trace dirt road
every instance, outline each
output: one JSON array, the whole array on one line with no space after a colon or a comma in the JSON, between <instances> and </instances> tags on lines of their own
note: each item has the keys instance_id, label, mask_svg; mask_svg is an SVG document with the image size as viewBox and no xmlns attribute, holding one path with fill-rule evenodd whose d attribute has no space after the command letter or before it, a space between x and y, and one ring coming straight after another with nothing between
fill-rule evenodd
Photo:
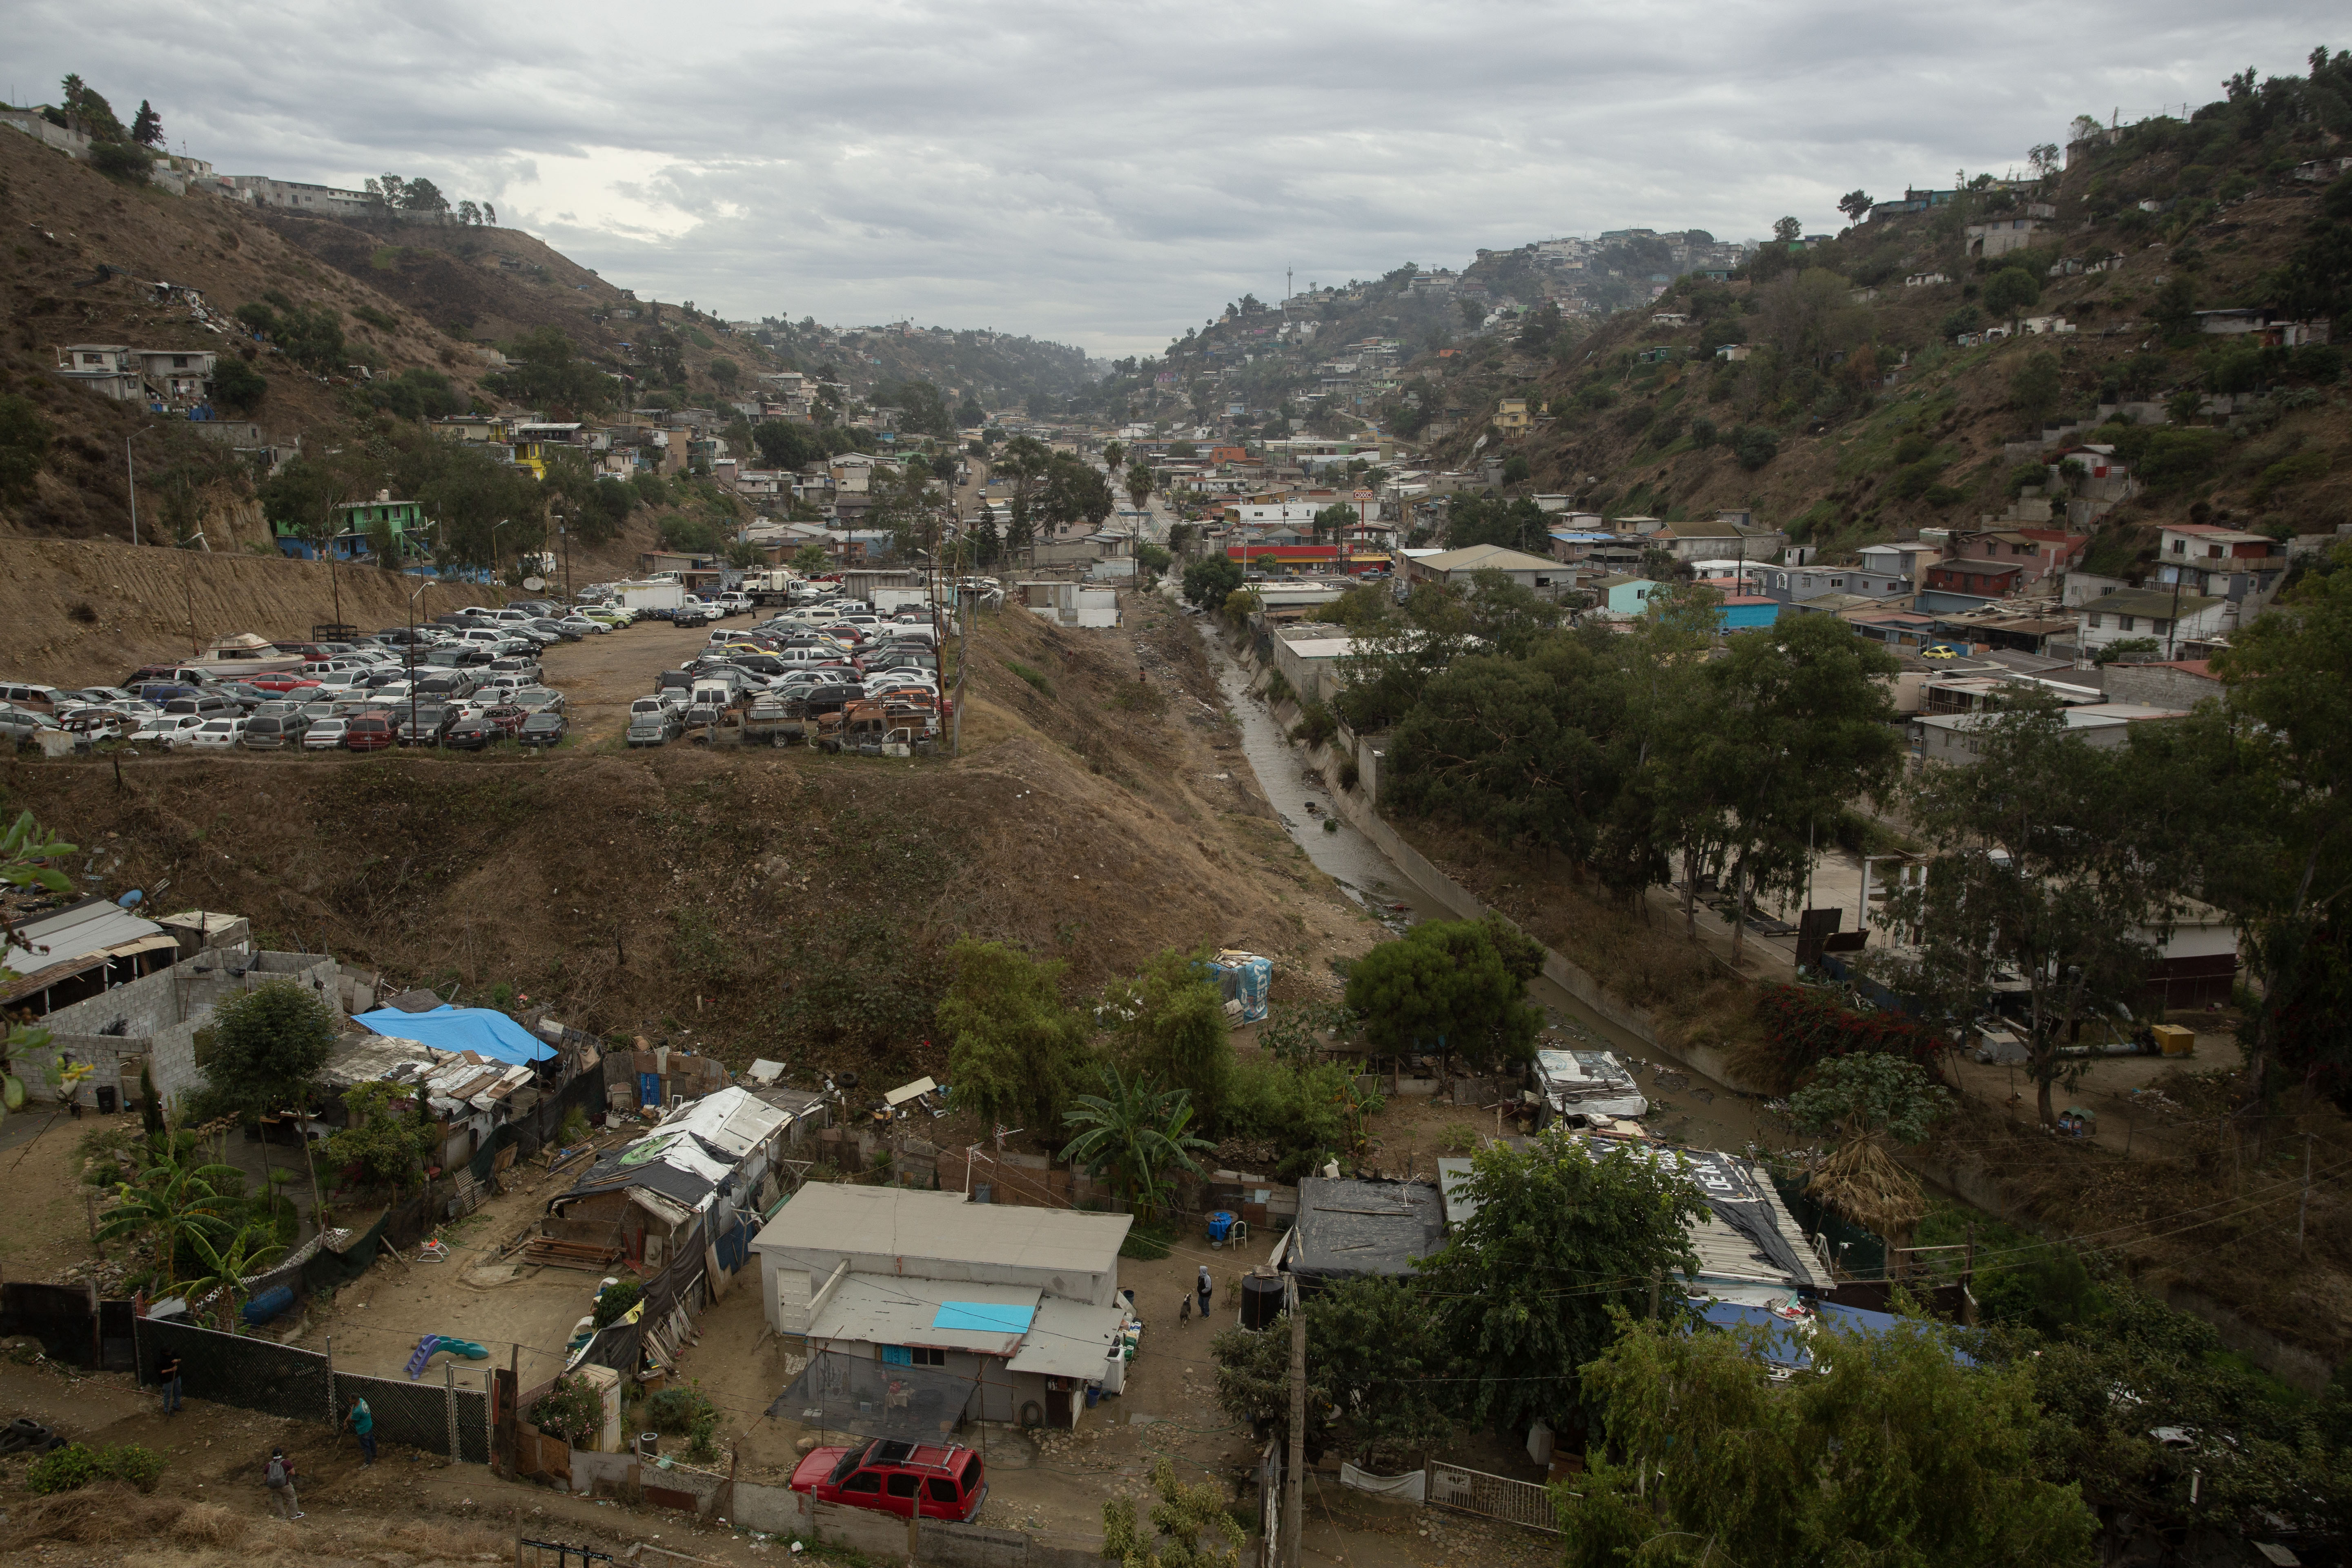
<instances>
[{"instance_id":1,"label":"dirt road","mask_svg":"<svg viewBox=\"0 0 2352 1568\"><path fill-rule=\"evenodd\" d=\"M573 733L581 745L624 740L630 702L652 693L657 671L680 667L709 645L710 629L749 627L758 616L734 616L714 627L681 629L662 622L647 620L573 644L559 644L543 651L541 661L546 684L564 694Z\"/></svg>"}]
</instances>

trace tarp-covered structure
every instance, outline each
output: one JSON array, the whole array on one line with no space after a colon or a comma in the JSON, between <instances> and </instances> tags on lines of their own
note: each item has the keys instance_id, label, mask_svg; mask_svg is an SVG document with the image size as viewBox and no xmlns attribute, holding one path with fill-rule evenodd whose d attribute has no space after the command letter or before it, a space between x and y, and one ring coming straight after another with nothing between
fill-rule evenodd
<instances>
[{"instance_id":1,"label":"tarp-covered structure","mask_svg":"<svg viewBox=\"0 0 2352 1568\"><path fill-rule=\"evenodd\" d=\"M511 1065L523 1065L553 1058L557 1052L515 1020L493 1009L442 1006L425 1012L410 1012L390 1007L356 1016L355 1021L380 1035L413 1041L446 1052L473 1051L486 1058Z\"/></svg>"},{"instance_id":2,"label":"tarp-covered structure","mask_svg":"<svg viewBox=\"0 0 2352 1568\"><path fill-rule=\"evenodd\" d=\"M1224 1002L1238 1004L1242 1022L1262 1022L1267 1017L1273 963L1268 958L1236 950L1219 951L1210 965Z\"/></svg>"},{"instance_id":3,"label":"tarp-covered structure","mask_svg":"<svg viewBox=\"0 0 2352 1568\"><path fill-rule=\"evenodd\" d=\"M1439 1188L1427 1183L1307 1178L1299 1183L1298 1215L1276 1259L1276 1266L1293 1273L1306 1290L1328 1282L1362 1276L1398 1278L1412 1273L1413 1260L1433 1256L1445 1246L1444 1213Z\"/></svg>"}]
</instances>

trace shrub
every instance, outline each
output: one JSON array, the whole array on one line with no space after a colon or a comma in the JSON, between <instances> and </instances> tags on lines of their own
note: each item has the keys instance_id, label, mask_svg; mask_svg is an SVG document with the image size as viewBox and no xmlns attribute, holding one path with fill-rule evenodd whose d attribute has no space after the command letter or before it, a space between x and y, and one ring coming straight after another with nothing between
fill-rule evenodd
<instances>
[{"instance_id":1,"label":"shrub","mask_svg":"<svg viewBox=\"0 0 2352 1568\"><path fill-rule=\"evenodd\" d=\"M1750 470L1759 469L1777 457L1778 438L1772 431L1761 427L1744 426L1734 429L1728 440L1735 457L1742 468Z\"/></svg>"},{"instance_id":2,"label":"shrub","mask_svg":"<svg viewBox=\"0 0 2352 1568\"><path fill-rule=\"evenodd\" d=\"M539 1430L575 1447L585 1447L597 1442L604 1418L601 1394L584 1380L565 1374L558 1377L548 1392L525 1413L525 1418Z\"/></svg>"},{"instance_id":3,"label":"shrub","mask_svg":"<svg viewBox=\"0 0 2352 1568\"><path fill-rule=\"evenodd\" d=\"M1703 448L1711 446L1717 438L1717 430L1714 421L1701 416L1692 419L1688 429L1694 447Z\"/></svg>"},{"instance_id":4,"label":"shrub","mask_svg":"<svg viewBox=\"0 0 2352 1568\"><path fill-rule=\"evenodd\" d=\"M1358 786L1360 777L1359 763L1353 755L1342 757L1338 765L1336 775L1339 787L1344 791L1352 791Z\"/></svg>"},{"instance_id":5,"label":"shrub","mask_svg":"<svg viewBox=\"0 0 2352 1568\"><path fill-rule=\"evenodd\" d=\"M1046 677L1029 666L1010 658L1002 658L1005 667L1044 696L1051 699L1054 695L1054 690Z\"/></svg>"},{"instance_id":6,"label":"shrub","mask_svg":"<svg viewBox=\"0 0 2352 1568\"><path fill-rule=\"evenodd\" d=\"M101 174L134 184L149 183L152 166L151 156L142 149L130 143L94 141L90 148L90 163Z\"/></svg>"},{"instance_id":7,"label":"shrub","mask_svg":"<svg viewBox=\"0 0 2352 1568\"><path fill-rule=\"evenodd\" d=\"M1761 1068L1777 1091L1792 1087L1814 1064L1825 1058L1865 1052L1889 1054L1928 1066L1947 1043L1932 1030L1902 1015L1885 1012L1859 1014L1847 1011L1824 994L1795 985L1767 987L1759 996L1755 1013L1764 1030L1763 1061L1750 1064Z\"/></svg>"},{"instance_id":8,"label":"shrub","mask_svg":"<svg viewBox=\"0 0 2352 1568\"><path fill-rule=\"evenodd\" d=\"M2152 433L2139 466L2140 477L2153 489L2187 485L2210 473L2218 460L2222 442L2221 433L2210 428L2162 429Z\"/></svg>"},{"instance_id":9,"label":"shrub","mask_svg":"<svg viewBox=\"0 0 2352 1568\"><path fill-rule=\"evenodd\" d=\"M249 413L259 405L268 390L267 379L257 371L240 358L228 356L218 361L212 383L212 395L216 405L234 413Z\"/></svg>"},{"instance_id":10,"label":"shrub","mask_svg":"<svg viewBox=\"0 0 2352 1568\"><path fill-rule=\"evenodd\" d=\"M1948 314L1939 324L1939 331L1945 337L1955 337L1976 331L1981 327L1984 319L1981 311L1973 305L1962 305Z\"/></svg>"},{"instance_id":11,"label":"shrub","mask_svg":"<svg viewBox=\"0 0 2352 1568\"><path fill-rule=\"evenodd\" d=\"M1292 738L1311 745L1328 744L1337 734L1338 723L1336 717L1327 706L1319 701L1309 700L1302 705L1299 722L1291 730Z\"/></svg>"},{"instance_id":12,"label":"shrub","mask_svg":"<svg viewBox=\"0 0 2352 1568\"><path fill-rule=\"evenodd\" d=\"M2252 499L2256 505L2265 504L2278 489L2322 478L2328 470L2328 458L2323 452L2305 451L2280 459L2263 470L2252 490Z\"/></svg>"},{"instance_id":13,"label":"shrub","mask_svg":"<svg viewBox=\"0 0 2352 1568\"><path fill-rule=\"evenodd\" d=\"M646 1401L645 1418L651 1429L667 1436L688 1436L705 1422L716 1423L717 1410L709 1397L696 1385L665 1387Z\"/></svg>"},{"instance_id":14,"label":"shrub","mask_svg":"<svg viewBox=\"0 0 2352 1568\"><path fill-rule=\"evenodd\" d=\"M1982 297L1985 309L1998 318L2037 304L2041 298L2041 282L2026 268L2011 266L1998 271L1985 286Z\"/></svg>"},{"instance_id":15,"label":"shrub","mask_svg":"<svg viewBox=\"0 0 2352 1568\"><path fill-rule=\"evenodd\" d=\"M143 1492L152 1491L160 1479L166 1462L163 1457L140 1445L129 1444L94 1449L75 1442L65 1445L35 1460L26 1471L26 1488L37 1495L48 1495L76 1489L98 1479L120 1480Z\"/></svg>"},{"instance_id":16,"label":"shrub","mask_svg":"<svg viewBox=\"0 0 2352 1568\"><path fill-rule=\"evenodd\" d=\"M593 1324L599 1330L617 1321L637 1303L642 1294L641 1285L635 1281L623 1281L604 1289L596 1299L593 1310Z\"/></svg>"}]
</instances>

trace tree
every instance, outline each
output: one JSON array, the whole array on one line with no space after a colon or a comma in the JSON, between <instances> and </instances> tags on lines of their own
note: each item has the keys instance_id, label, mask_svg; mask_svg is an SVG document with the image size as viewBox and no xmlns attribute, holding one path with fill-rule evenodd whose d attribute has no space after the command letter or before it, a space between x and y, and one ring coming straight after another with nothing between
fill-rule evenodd
<instances>
[{"instance_id":1,"label":"tree","mask_svg":"<svg viewBox=\"0 0 2352 1568\"><path fill-rule=\"evenodd\" d=\"M937 1011L938 1026L949 1037L950 1071L959 1104L975 1105L982 1115L1000 1123L1018 1123L1044 1133L1056 1124L1091 1055L1085 1018L1063 1002L1057 986L1065 966L1057 961L1036 962L1009 945L961 938L950 952L957 974Z\"/></svg>"},{"instance_id":2,"label":"tree","mask_svg":"<svg viewBox=\"0 0 2352 1568\"><path fill-rule=\"evenodd\" d=\"M1454 1227L1443 1250L1415 1264L1415 1274L1465 1376L1461 1414L1498 1431L1518 1432L1540 1418L1559 1431L1580 1424L1575 1370L1598 1356L1620 1330L1610 1310L1648 1302L1654 1288L1663 1310L1681 1300L1671 1273L1696 1269L1688 1229L1708 1208L1674 1155L1614 1143L1606 1148L1554 1132L1531 1141L1523 1151L1497 1142L1478 1152L1460 1193L1475 1210Z\"/></svg>"},{"instance_id":3,"label":"tree","mask_svg":"<svg viewBox=\"0 0 2352 1568\"><path fill-rule=\"evenodd\" d=\"M1006 547L1016 552L1033 548L1035 539L1034 504L1040 489L1052 471L1053 453L1034 437L1023 436L1010 439L992 462L992 474L1013 480Z\"/></svg>"},{"instance_id":4,"label":"tree","mask_svg":"<svg viewBox=\"0 0 2352 1568\"><path fill-rule=\"evenodd\" d=\"M431 213L439 215L447 213L450 204L432 181L421 177L408 181L399 198L399 205L405 210Z\"/></svg>"},{"instance_id":5,"label":"tree","mask_svg":"<svg viewBox=\"0 0 2352 1568\"><path fill-rule=\"evenodd\" d=\"M221 1326L227 1329L244 1281L269 1266L288 1250L276 1240L273 1226L249 1223L238 1227L216 1243L214 1235L202 1228L190 1228L184 1238L198 1260L200 1273L179 1285L183 1292L194 1301L218 1291Z\"/></svg>"},{"instance_id":6,"label":"tree","mask_svg":"<svg viewBox=\"0 0 2352 1568\"><path fill-rule=\"evenodd\" d=\"M1144 507L1157 488L1157 478L1143 458L1138 458L1130 462L1124 474L1124 488L1133 507L1139 510Z\"/></svg>"},{"instance_id":7,"label":"tree","mask_svg":"<svg viewBox=\"0 0 2352 1568\"><path fill-rule=\"evenodd\" d=\"M70 128L89 135L94 142L124 143L129 137L107 100L87 85L78 74L69 74L60 80L60 107Z\"/></svg>"},{"instance_id":8,"label":"tree","mask_svg":"<svg viewBox=\"0 0 2352 1568\"><path fill-rule=\"evenodd\" d=\"M1222 605L1230 595L1240 588L1244 575L1242 566L1228 556L1218 554L1192 563L1186 567L1181 588L1187 600L1204 610Z\"/></svg>"},{"instance_id":9,"label":"tree","mask_svg":"<svg viewBox=\"0 0 2352 1568\"><path fill-rule=\"evenodd\" d=\"M1608 1440L1588 1446L1589 1472L1561 1501L1565 1568L1790 1563L1902 1563L1922 1568L2089 1566L2097 1521L2074 1488L2040 1479L2042 1425L2026 1370L1987 1372L1962 1367L1939 1326L1909 1320L1879 1333L1817 1325L1811 1332L1811 1368L1785 1384L1767 1378L1761 1363L1771 1330L1690 1334L1675 1325L1620 1319L1621 1333L1582 1374Z\"/></svg>"},{"instance_id":10,"label":"tree","mask_svg":"<svg viewBox=\"0 0 2352 1568\"><path fill-rule=\"evenodd\" d=\"M2214 667L2224 681L2224 700L2131 748L2135 773L2179 769L2198 780L2207 805L2161 813L2161 824L2198 826L2189 844L2197 868L2196 895L2237 917L2246 934L2244 952L2259 990L2240 1027L2253 1101L2262 1104L2293 1082L2306 1082L2341 1106L2352 1105L2352 1047L2341 1026L2352 979L2352 723L2342 697L2352 685L2352 573L2339 546L2332 571L2308 574L2265 614L2236 632Z\"/></svg>"},{"instance_id":11,"label":"tree","mask_svg":"<svg viewBox=\"0 0 2352 1568\"><path fill-rule=\"evenodd\" d=\"M316 1079L339 1034L335 1013L321 997L292 979L279 978L262 982L216 1005L211 1025L212 1044L199 1065L214 1089L247 1116L272 1116L290 1110L306 1116ZM314 1203L318 1203L315 1165L311 1166ZM310 1150L304 1139L306 1163Z\"/></svg>"},{"instance_id":12,"label":"tree","mask_svg":"<svg viewBox=\"0 0 2352 1568\"><path fill-rule=\"evenodd\" d=\"M828 569L831 563L824 545L814 541L810 541L802 544L796 552L792 562L793 568L804 576L814 575Z\"/></svg>"},{"instance_id":13,"label":"tree","mask_svg":"<svg viewBox=\"0 0 2352 1568\"><path fill-rule=\"evenodd\" d=\"M1381 943L1353 964L1346 983L1346 1005L1364 1020L1365 1039L1378 1055L1435 1051L1485 1064L1528 1060L1542 1020L1541 1010L1525 1000L1527 985L1541 971L1542 947L1492 914L1478 921L1424 921L1396 941Z\"/></svg>"},{"instance_id":14,"label":"tree","mask_svg":"<svg viewBox=\"0 0 2352 1568\"><path fill-rule=\"evenodd\" d=\"M1724 657L1705 666L1709 710L1706 733L1688 735L1685 763L1706 785L1699 809L1718 837L1735 881L1734 963L1742 957L1748 900L1759 888L1801 890L1813 845L1851 799L1887 792L1898 774L1903 751L1885 679L1897 668L1894 655L1821 616L1802 616L1791 623L1731 636Z\"/></svg>"},{"instance_id":15,"label":"tree","mask_svg":"<svg viewBox=\"0 0 2352 1568\"><path fill-rule=\"evenodd\" d=\"M1344 540L1349 530L1359 525L1360 519L1356 508L1343 502L1336 502L1315 512L1310 520L1311 538L1318 545L1326 542L1327 537L1335 542Z\"/></svg>"},{"instance_id":16,"label":"tree","mask_svg":"<svg viewBox=\"0 0 2352 1568\"><path fill-rule=\"evenodd\" d=\"M1413 1283L1399 1279L1361 1277L1334 1281L1303 1300L1307 1331L1307 1450L1311 1457L1335 1447L1359 1465L1385 1471L1413 1468L1453 1434L1451 1376L1455 1370L1440 1321ZM1226 1329L1212 1342L1218 1405L1227 1416L1248 1430L1270 1430L1278 1445L1287 1442L1290 1405L1288 1376L1289 1325L1287 1314L1265 1330Z\"/></svg>"},{"instance_id":17,"label":"tree","mask_svg":"<svg viewBox=\"0 0 2352 1568\"><path fill-rule=\"evenodd\" d=\"M2168 925L2186 870L2175 847L2155 841L2147 829L2169 809L2127 750L2096 750L2070 730L2054 700L2021 697L1972 729L1973 762L1922 770L1903 792L1904 807L1918 836L1937 851L1921 885L1895 892L1879 921L1889 929L1915 928L1925 941L1901 956L1880 955L1874 965L1895 991L1928 1001L1931 1018L1971 1018L1985 1005L1995 965L2013 973L2026 987L2027 1065L2043 1124L2053 1123L2053 1085L2069 1071L2059 1052L2081 1026L2137 1001L2159 935Z\"/></svg>"},{"instance_id":18,"label":"tree","mask_svg":"<svg viewBox=\"0 0 2352 1568\"><path fill-rule=\"evenodd\" d=\"M268 389L267 379L243 359L235 355L226 355L217 362L212 383L212 400L220 407L232 413L249 414L260 405Z\"/></svg>"},{"instance_id":19,"label":"tree","mask_svg":"<svg viewBox=\"0 0 2352 1568\"><path fill-rule=\"evenodd\" d=\"M2031 270L2021 266L2008 266L1996 272L1985 286L1981 297L1984 309L1997 318L2013 315L2018 311L2039 303L2042 290L2040 281Z\"/></svg>"},{"instance_id":20,"label":"tree","mask_svg":"<svg viewBox=\"0 0 2352 1568\"><path fill-rule=\"evenodd\" d=\"M142 100L131 129L130 140L139 145L162 149L165 144L165 135L160 116L147 100Z\"/></svg>"},{"instance_id":21,"label":"tree","mask_svg":"<svg viewBox=\"0 0 2352 1568\"><path fill-rule=\"evenodd\" d=\"M1822 1060L1812 1069L1809 1081L1790 1099L1790 1115L1799 1130L1809 1134L1835 1136L1838 1146L1812 1172L1808 1191L1839 1213L1896 1247L1905 1246L1927 1209L1916 1180L1895 1160L1888 1142L1916 1143L1953 1107L1953 1097L1917 1063L1881 1052L1860 1052Z\"/></svg>"},{"instance_id":22,"label":"tree","mask_svg":"<svg viewBox=\"0 0 2352 1568\"><path fill-rule=\"evenodd\" d=\"M436 1124L425 1119L413 1089L407 1086L381 1081L355 1085L342 1095L350 1117L347 1125L331 1134L325 1146L328 1156L339 1169L358 1173L369 1182L400 1190L410 1184L441 1141Z\"/></svg>"},{"instance_id":23,"label":"tree","mask_svg":"<svg viewBox=\"0 0 2352 1568\"><path fill-rule=\"evenodd\" d=\"M724 357L715 357L709 363L708 373L714 384L724 394L732 395L740 377L740 368L736 361Z\"/></svg>"},{"instance_id":24,"label":"tree","mask_svg":"<svg viewBox=\"0 0 2352 1568\"><path fill-rule=\"evenodd\" d=\"M2063 156L2060 149L2055 143L2042 143L2031 148L2027 155L2029 166L2036 177L2046 180L2057 174L2063 166Z\"/></svg>"},{"instance_id":25,"label":"tree","mask_svg":"<svg viewBox=\"0 0 2352 1568\"><path fill-rule=\"evenodd\" d=\"M543 325L506 344L504 350L513 367L485 380L493 389L517 401L550 411L551 417L591 417L614 406L616 384L612 377L577 356L573 342L556 327Z\"/></svg>"},{"instance_id":26,"label":"tree","mask_svg":"<svg viewBox=\"0 0 2352 1568\"><path fill-rule=\"evenodd\" d=\"M1077 1096L1072 1108L1063 1113L1064 1124L1079 1131L1061 1152L1074 1164L1086 1164L1090 1173L1102 1180L1141 1217L1154 1216L1165 1197L1169 1180L1175 1171L1199 1172L1193 1152L1213 1147L1210 1142L1189 1131L1195 1113L1183 1089L1159 1089L1146 1072L1123 1075L1115 1065L1106 1065L1100 1077L1104 1094Z\"/></svg>"},{"instance_id":27,"label":"tree","mask_svg":"<svg viewBox=\"0 0 2352 1568\"><path fill-rule=\"evenodd\" d=\"M1795 241L1801 237L1802 231L1801 222L1793 216L1784 216L1775 221L1773 232L1776 240L1784 243Z\"/></svg>"},{"instance_id":28,"label":"tree","mask_svg":"<svg viewBox=\"0 0 2352 1568\"><path fill-rule=\"evenodd\" d=\"M1154 955L1134 980L1116 984L1106 993L1096 1015L1120 1033L1130 1069L1187 1091L1204 1126L1222 1131L1227 1086L1234 1068L1234 1053L1222 995L1202 952L1188 953L1169 948Z\"/></svg>"},{"instance_id":29,"label":"tree","mask_svg":"<svg viewBox=\"0 0 2352 1568\"><path fill-rule=\"evenodd\" d=\"M1837 204L1838 209L1846 216L1850 224L1858 225L1864 221L1874 204L1874 200L1864 190L1855 189L1841 198Z\"/></svg>"},{"instance_id":30,"label":"tree","mask_svg":"<svg viewBox=\"0 0 2352 1568\"><path fill-rule=\"evenodd\" d=\"M2057 357L2045 352L2032 354L2012 372L2009 384L2011 405L2019 411L2031 427L2038 429L2056 405L2063 391Z\"/></svg>"}]
</instances>

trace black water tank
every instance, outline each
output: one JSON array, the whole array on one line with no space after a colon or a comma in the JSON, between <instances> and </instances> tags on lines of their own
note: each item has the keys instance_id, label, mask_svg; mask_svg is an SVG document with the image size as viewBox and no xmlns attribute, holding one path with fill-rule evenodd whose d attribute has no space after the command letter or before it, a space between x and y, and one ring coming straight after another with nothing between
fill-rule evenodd
<instances>
[{"instance_id":1,"label":"black water tank","mask_svg":"<svg viewBox=\"0 0 2352 1568\"><path fill-rule=\"evenodd\" d=\"M1283 1312L1285 1291L1285 1277L1276 1271L1262 1274L1255 1272L1244 1278L1241 1283L1240 1318L1242 1326L1249 1330L1262 1330L1272 1324Z\"/></svg>"}]
</instances>

